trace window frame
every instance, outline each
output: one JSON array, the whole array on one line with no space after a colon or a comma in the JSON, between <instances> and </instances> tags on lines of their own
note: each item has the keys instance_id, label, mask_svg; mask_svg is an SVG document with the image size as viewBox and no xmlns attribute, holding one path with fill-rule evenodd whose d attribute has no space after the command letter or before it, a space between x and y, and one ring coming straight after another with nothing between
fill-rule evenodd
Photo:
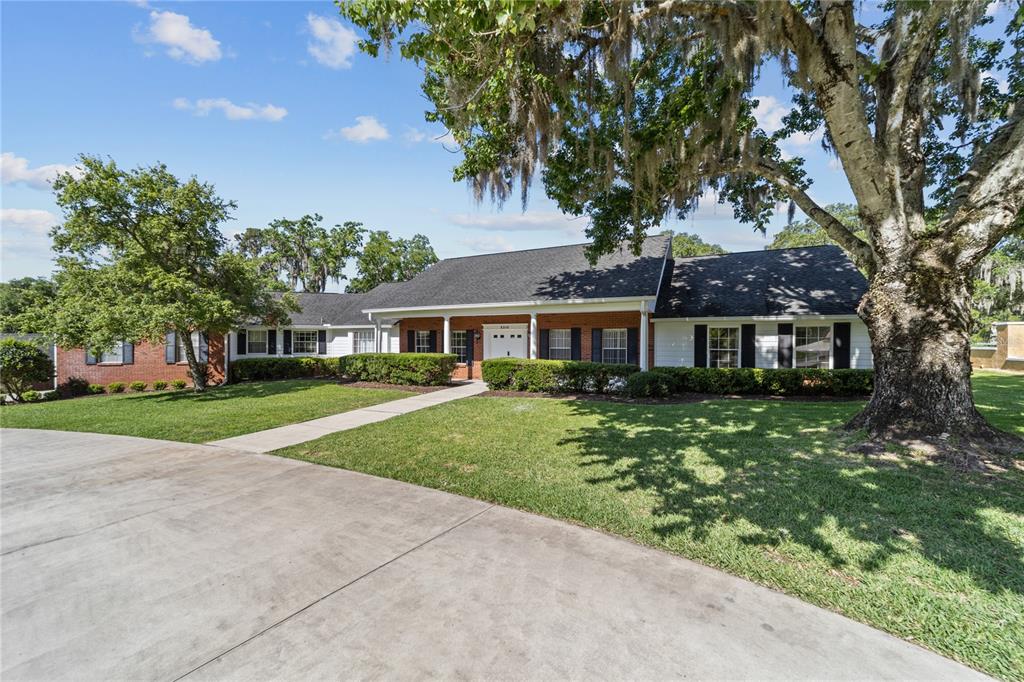
<instances>
[{"instance_id":1,"label":"window frame","mask_svg":"<svg viewBox=\"0 0 1024 682\"><path fill-rule=\"evenodd\" d=\"M291 329L291 335L292 339L291 346L292 355L313 355L317 354L318 342L318 330L314 329ZM299 350L299 343L300 335L308 335L312 336L312 350Z\"/></svg>"},{"instance_id":2,"label":"window frame","mask_svg":"<svg viewBox=\"0 0 1024 682\"><path fill-rule=\"evenodd\" d=\"M830 324L805 324L801 325L794 325L793 336L793 368L822 369L832 369L833 359L834 326ZM826 330L825 337L818 336L812 343L827 341L827 350L800 350L799 338L801 329L806 333L807 329ZM815 365L800 364L800 354L814 354L819 357ZM824 367L821 364L821 354L825 355ZM804 346L809 345L805 335Z\"/></svg>"},{"instance_id":3,"label":"window frame","mask_svg":"<svg viewBox=\"0 0 1024 682\"><path fill-rule=\"evenodd\" d=\"M606 328L602 329L601 342L602 340L601 356L602 363L611 364L628 364L628 332L627 328ZM610 336L620 337L622 345L613 347L609 343ZM616 353L613 357L609 358L609 351ZM617 354L621 353L621 357Z\"/></svg>"},{"instance_id":4,"label":"window frame","mask_svg":"<svg viewBox=\"0 0 1024 682\"><path fill-rule=\"evenodd\" d=\"M450 342L451 352L457 356L457 364L468 364L468 357L467 348L469 341L469 330L451 330L451 338ZM462 335L461 344L456 342L456 335Z\"/></svg>"},{"instance_id":5,"label":"window frame","mask_svg":"<svg viewBox=\"0 0 1024 682\"><path fill-rule=\"evenodd\" d=\"M430 330L415 330L414 335L414 347L413 352L420 353L431 353L435 352L435 348L431 347ZM427 350L421 350L421 348L425 348Z\"/></svg>"},{"instance_id":6,"label":"window frame","mask_svg":"<svg viewBox=\"0 0 1024 682\"><path fill-rule=\"evenodd\" d=\"M246 329L246 354L252 355L253 354L263 355L267 354L269 337L268 334L268 329ZM253 349L253 339L252 334L263 334L262 344L263 348L262 352Z\"/></svg>"},{"instance_id":7,"label":"window frame","mask_svg":"<svg viewBox=\"0 0 1024 682\"><path fill-rule=\"evenodd\" d=\"M547 351L549 359L562 360L572 360L572 332L571 328L548 329L548 346ZM565 341L560 341L564 346L554 344L563 336Z\"/></svg>"},{"instance_id":8,"label":"window frame","mask_svg":"<svg viewBox=\"0 0 1024 682\"><path fill-rule=\"evenodd\" d=\"M117 341L111 350L102 353L96 357L97 364L104 365L119 365L124 364L124 341Z\"/></svg>"},{"instance_id":9,"label":"window frame","mask_svg":"<svg viewBox=\"0 0 1024 682\"><path fill-rule=\"evenodd\" d=\"M375 335L374 330L359 329L353 331L352 340L352 351L354 354L365 353L371 353L375 352ZM368 350L364 350L360 349L360 344L368 345ZM368 337L363 336L368 334Z\"/></svg>"},{"instance_id":10,"label":"window frame","mask_svg":"<svg viewBox=\"0 0 1024 682\"><path fill-rule=\"evenodd\" d=\"M741 364L740 354L741 350L741 330L739 326L722 325L718 326L709 326L708 330L707 351L707 360L709 368L739 368ZM735 347L728 347L712 344L721 342L721 336L714 333L723 331L733 332L735 341ZM735 360L729 364L722 364L719 360L720 355L715 354L727 354Z\"/></svg>"}]
</instances>

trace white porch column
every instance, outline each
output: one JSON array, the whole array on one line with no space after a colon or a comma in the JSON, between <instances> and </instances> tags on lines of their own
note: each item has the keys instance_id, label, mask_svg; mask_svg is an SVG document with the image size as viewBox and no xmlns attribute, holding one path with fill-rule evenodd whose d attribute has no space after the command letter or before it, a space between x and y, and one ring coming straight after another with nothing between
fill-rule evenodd
<instances>
[{"instance_id":1,"label":"white porch column","mask_svg":"<svg viewBox=\"0 0 1024 682\"><path fill-rule=\"evenodd\" d=\"M639 340L639 364L641 371L649 370L648 364L649 328L649 315L646 304L641 312L641 316Z\"/></svg>"},{"instance_id":2,"label":"white porch column","mask_svg":"<svg viewBox=\"0 0 1024 682\"><path fill-rule=\"evenodd\" d=\"M443 329L443 353L451 353L451 339L450 320L450 316L445 315L443 319L444 320Z\"/></svg>"},{"instance_id":3,"label":"white porch column","mask_svg":"<svg viewBox=\"0 0 1024 682\"><path fill-rule=\"evenodd\" d=\"M538 331L537 314L533 311L530 316L529 338L530 346L529 354L531 359L538 359Z\"/></svg>"},{"instance_id":4,"label":"white porch column","mask_svg":"<svg viewBox=\"0 0 1024 682\"><path fill-rule=\"evenodd\" d=\"M375 352L383 352L382 348L381 327L379 320L374 320L374 344Z\"/></svg>"}]
</instances>

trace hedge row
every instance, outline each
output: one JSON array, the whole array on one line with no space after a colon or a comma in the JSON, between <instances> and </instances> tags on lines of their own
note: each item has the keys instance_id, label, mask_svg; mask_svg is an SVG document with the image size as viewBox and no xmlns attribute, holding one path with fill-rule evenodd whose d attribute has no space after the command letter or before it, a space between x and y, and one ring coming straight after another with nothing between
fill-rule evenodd
<instances>
[{"instance_id":1,"label":"hedge row","mask_svg":"<svg viewBox=\"0 0 1024 682\"><path fill-rule=\"evenodd\" d=\"M263 358L237 359L230 364L231 380L235 382L262 380L273 380L315 377L331 377L339 375L339 358L333 357L269 357Z\"/></svg>"},{"instance_id":2,"label":"hedge row","mask_svg":"<svg viewBox=\"0 0 1024 682\"><path fill-rule=\"evenodd\" d=\"M350 355L340 358L339 369L341 375L356 380L409 385L445 385L449 383L457 361L457 356L453 354L431 353L366 353Z\"/></svg>"},{"instance_id":3,"label":"hedge row","mask_svg":"<svg viewBox=\"0 0 1024 682\"><path fill-rule=\"evenodd\" d=\"M511 358L496 358L482 361L482 377L491 390L503 390L543 392L603 393L620 391L625 386L627 378L639 371L637 367L632 365L556 360L538 360Z\"/></svg>"},{"instance_id":4,"label":"hedge row","mask_svg":"<svg viewBox=\"0 0 1024 682\"><path fill-rule=\"evenodd\" d=\"M659 367L647 372L639 372L631 376L625 385L624 394L636 398L658 398L685 393L826 396L866 396L872 393L874 374L872 370L845 369L830 370L816 369L786 369Z\"/></svg>"}]
</instances>

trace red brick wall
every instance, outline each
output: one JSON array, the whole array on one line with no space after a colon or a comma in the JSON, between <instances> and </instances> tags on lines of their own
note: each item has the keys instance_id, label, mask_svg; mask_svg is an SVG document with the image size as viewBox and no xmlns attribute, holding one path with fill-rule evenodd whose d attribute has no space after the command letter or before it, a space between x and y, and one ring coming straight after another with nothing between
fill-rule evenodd
<instances>
[{"instance_id":1,"label":"red brick wall","mask_svg":"<svg viewBox=\"0 0 1024 682\"><path fill-rule=\"evenodd\" d=\"M90 383L105 385L114 382L144 381L148 383L158 380L167 380L184 379L191 384L187 363L166 364L165 359L164 345L141 342L134 345L134 364L104 364L86 365L84 349L78 348L68 349L58 348L56 362L58 382L62 382L71 377L83 377ZM211 384L221 383L224 377L224 341L222 335L212 335L208 343L208 355L211 372Z\"/></svg>"},{"instance_id":2,"label":"red brick wall","mask_svg":"<svg viewBox=\"0 0 1024 682\"><path fill-rule=\"evenodd\" d=\"M591 357L592 328L638 327L640 323L640 312L612 312L608 313L563 313L538 315L538 330L581 327L581 359L588 362ZM471 330L479 333L479 338L475 338L473 357L478 360L474 364L473 378L480 378L480 361L483 357L483 324L496 324L529 323L530 315L502 315L498 316L478 316L450 317L450 330ZM409 318L401 320L401 352L407 352L407 331L412 330L435 330L438 334L438 345L442 348L443 318ZM648 332L648 366L653 366L654 350L654 325L650 322ZM459 365L452 378L467 378L466 366Z\"/></svg>"}]
</instances>

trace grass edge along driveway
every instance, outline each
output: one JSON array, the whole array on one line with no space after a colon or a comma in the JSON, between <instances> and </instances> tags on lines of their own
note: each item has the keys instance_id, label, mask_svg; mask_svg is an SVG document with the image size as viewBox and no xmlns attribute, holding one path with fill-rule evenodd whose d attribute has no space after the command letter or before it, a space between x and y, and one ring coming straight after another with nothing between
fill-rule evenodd
<instances>
[{"instance_id":1,"label":"grass edge along driveway","mask_svg":"<svg viewBox=\"0 0 1024 682\"><path fill-rule=\"evenodd\" d=\"M369 406L412 395L409 391L351 387L329 381L310 380L241 383L213 388L200 395L187 390L101 396L32 404L4 406L0 411L0 426L11 428L28 428L91 432L201 443L305 421Z\"/></svg>"},{"instance_id":2,"label":"grass edge along driveway","mask_svg":"<svg viewBox=\"0 0 1024 682\"><path fill-rule=\"evenodd\" d=\"M589 526L675 553L785 592L915 642L1000 678L1024 680L1024 475L1019 466L998 474L961 474L908 452L873 458L846 451L855 438L837 429L862 403L753 400L713 400L702 403L665 405L484 397L469 398L280 450L276 454L410 482ZM974 380L978 407L999 427L1024 434L1024 377L980 372Z\"/></svg>"}]
</instances>

